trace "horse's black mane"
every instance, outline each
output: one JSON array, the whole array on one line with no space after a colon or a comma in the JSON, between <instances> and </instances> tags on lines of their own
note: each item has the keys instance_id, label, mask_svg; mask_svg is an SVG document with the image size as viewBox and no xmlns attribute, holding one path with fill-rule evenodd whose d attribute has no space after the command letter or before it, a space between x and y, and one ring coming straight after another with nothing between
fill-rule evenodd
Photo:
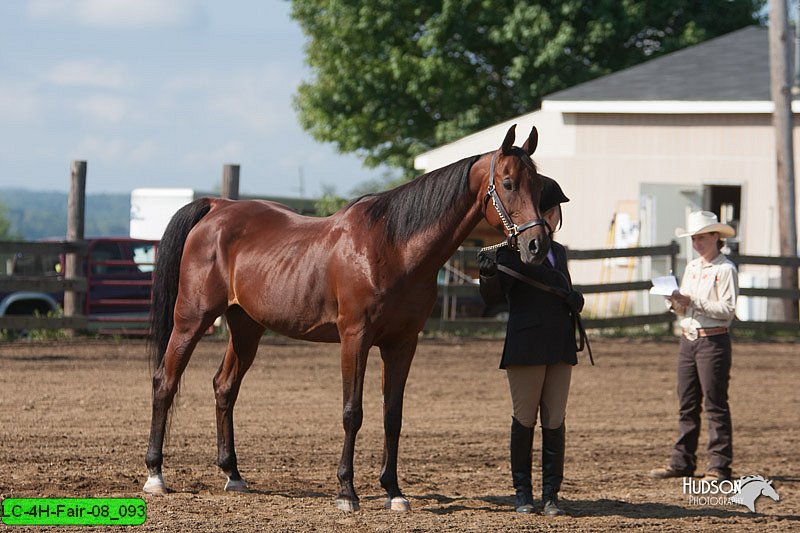
<instances>
[{"instance_id":1,"label":"horse's black mane","mask_svg":"<svg viewBox=\"0 0 800 533\"><path fill-rule=\"evenodd\" d=\"M386 237L388 241L394 243L407 240L417 232L441 221L449 213L454 212L454 208L471 201L466 194L468 186L468 178L471 167L482 156L478 155L466 158L418 177L413 180L394 189L379 193L366 195L352 201L347 208L366 198L370 202L366 209L367 223L371 226L379 221L383 221L387 232Z\"/></svg>"}]
</instances>

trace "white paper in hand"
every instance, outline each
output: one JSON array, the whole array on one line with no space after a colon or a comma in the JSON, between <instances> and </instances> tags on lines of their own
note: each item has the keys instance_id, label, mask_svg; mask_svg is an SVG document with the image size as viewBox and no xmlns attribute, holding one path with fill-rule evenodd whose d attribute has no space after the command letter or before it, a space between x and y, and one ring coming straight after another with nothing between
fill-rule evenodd
<instances>
[{"instance_id":1,"label":"white paper in hand","mask_svg":"<svg viewBox=\"0 0 800 533\"><path fill-rule=\"evenodd\" d=\"M653 285L650 290L650 294L667 296L671 296L674 291L679 289L676 278L670 275L670 276L655 277L651 281Z\"/></svg>"}]
</instances>

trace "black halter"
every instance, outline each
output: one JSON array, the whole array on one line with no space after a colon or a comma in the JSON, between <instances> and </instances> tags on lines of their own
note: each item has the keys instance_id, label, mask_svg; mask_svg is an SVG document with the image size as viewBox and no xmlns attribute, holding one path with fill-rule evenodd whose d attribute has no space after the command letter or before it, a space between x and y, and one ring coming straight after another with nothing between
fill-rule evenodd
<instances>
[{"instance_id":1,"label":"black halter","mask_svg":"<svg viewBox=\"0 0 800 533\"><path fill-rule=\"evenodd\" d=\"M495 164L497 152L492 155L490 167L490 176L486 194L484 198L484 206L491 200L507 232L507 243L509 247L518 250L518 236L528 229L541 225L547 228L549 233L552 233L552 229L544 219L533 219L519 226L515 224L503 206L501 198L498 194L494 183L495 179Z\"/></svg>"}]
</instances>

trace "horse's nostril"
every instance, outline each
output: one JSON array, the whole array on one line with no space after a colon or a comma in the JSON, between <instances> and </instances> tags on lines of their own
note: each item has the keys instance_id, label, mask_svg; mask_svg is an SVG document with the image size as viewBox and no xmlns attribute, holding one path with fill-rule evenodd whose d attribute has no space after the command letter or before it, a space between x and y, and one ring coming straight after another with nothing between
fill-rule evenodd
<instances>
[{"instance_id":1,"label":"horse's nostril","mask_svg":"<svg viewBox=\"0 0 800 533\"><path fill-rule=\"evenodd\" d=\"M529 242L529 246L528 247L530 252L535 255L537 251L538 247L537 241L538 240L534 239Z\"/></svg>"}]
</instances>

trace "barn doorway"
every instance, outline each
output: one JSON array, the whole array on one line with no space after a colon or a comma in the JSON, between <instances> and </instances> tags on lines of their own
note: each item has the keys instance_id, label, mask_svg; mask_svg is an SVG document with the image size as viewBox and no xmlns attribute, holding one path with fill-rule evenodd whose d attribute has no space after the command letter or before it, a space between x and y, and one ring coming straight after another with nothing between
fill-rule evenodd
<instances>
[{"instance_id":1,"label":"barn doorway","mask_svg":"<svg viewBox=\"0 0 800 533\"><path fill-rule=\"evenodd\" d=\"M741 186L735 185L705 185L703 193L703 206L704 210L714 212L722 223L729 224L736 230L736 234L739 235L739 229L741 213Z\"/></svg>"}]
</instances>

